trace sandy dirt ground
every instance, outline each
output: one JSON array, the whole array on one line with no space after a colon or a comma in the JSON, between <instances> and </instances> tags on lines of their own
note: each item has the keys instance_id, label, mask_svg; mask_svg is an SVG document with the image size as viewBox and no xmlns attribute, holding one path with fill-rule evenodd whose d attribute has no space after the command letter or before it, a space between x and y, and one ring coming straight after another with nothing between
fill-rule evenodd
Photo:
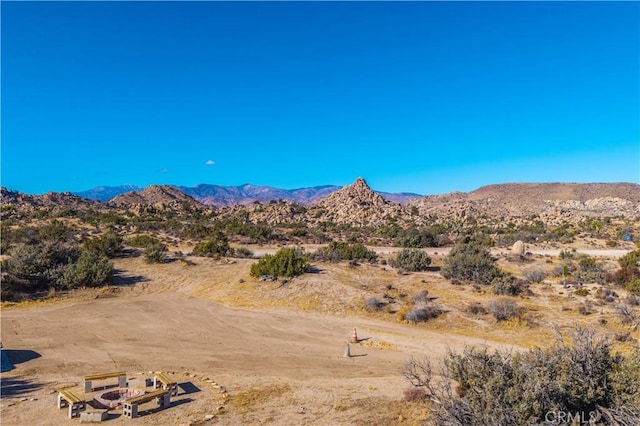
<instances>
[{"instance_id":1,"label":"sandy dirt ground","mask_svg":"<svg viewBox=\"0 0 640 426\"><path fill-rule=\"evenodd\" d=\"M180 383L180 392L167 410L154 410L133 421L122 417L121 410L112 410L108 424L140 424L165 425L216 424L339 425L417 423L427 415L423 405L411 405L402 401L402 393L409 385L400 373L408 357L426 355L437 362L449 349L460 350L466 345L504 346L526 330L519 325L505 325L495 333L489 319L469 319L456 312L469 299L491 297L474 295L469 289L442 283L442 278L434 272L405 276L379 266L361 266L353 271L346 265L323 265L324 271L296 279L294 285L265 290L266 284L248 277L249 259L226 264L207 259L196 259L196 266L185 266L176 261L161 266L147 265L140 258L118 260L116 266L121 286L112 292L95 290L54 301L4 308L1 313L2 343L16 368L2 374L1 425L63 425L77 423L56 407L56 386L71 385L82 395L82 376L124 369L133 383L151 377L154 370L169 373ZM371 315L359 310L365 295L391 288L387 283L411 294L426 286L450 312L427 327L398 323L388 314ZM536 315L571 315L570 321L582 320L577 314L569 313L541 295ZM350 345L351 357L342 356L354 327L361 342ZM536 291L554 302L557 289L542 287ZM627 251L608 250L605 254L615 258ZM337 306L348 299L352 305Z\"/></svg>"},{"instance_id":2,"label":"sandy dirt ground","mask_svg":"<svg viewBox=\"0 0 640 426\"><path fill-rule=\"evenodd\" d=\"M126 370L132 378L147 377L151 371L171 372L190 392L181 391L174 407L141 418L135 422L145 424L193 424L210 414L215 415L213 422L221 424L255 423L296 424L341 424L368 423L369 410L376 400L391 401L398 399L406 384L399 373L408 356L426 353L439 358L448 347L459 348L464 344L485 344L481 339L461 338L369 320L284 312L261 312L232 309L181 293L168 292L96 300L80 303L68 302L36 308L2 311L2 341L16 364L13 371L2 374L2 425L42 424L69 424L65 410L56 410L54 388L62 384L81 384L82 376L108 371ZM353 326L362 342L351 345L351 358L342 357ZM244 408L242 397L256 392L255 400ZM210 385L212 380L228 392L227 398ZM110 424L127 423L132 421L115 415Z\"/></svg>"}]
</instances>

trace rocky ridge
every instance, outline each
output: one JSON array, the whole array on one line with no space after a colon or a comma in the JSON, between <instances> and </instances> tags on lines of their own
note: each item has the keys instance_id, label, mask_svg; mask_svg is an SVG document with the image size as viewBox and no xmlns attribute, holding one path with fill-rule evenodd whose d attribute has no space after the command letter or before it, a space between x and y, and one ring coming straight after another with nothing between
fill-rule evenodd
<instances>
[{"instance_id":1,"label":"rocky ridge","mask_svg":"<svg viewBox=\"0 0 640 426\"><path fill-rule=\"evenodd\" d=\"M27 212L39 209L45 209L55 213L67 209L99 208L100 203L94 201L88 200L68 192L62 193L51 192L41 195L31 195L12 190L2 187L0 190L0 203L3 207L8 206L19 211Z\"/></svg>"},{"instance_id":2,"label":"rocky ridge","mask_svg":"<svg viewBox=\"0 0 640 426\"><path fill-rule=\"evenodd\" d=\"M106 205L121 208L127 208L137 214L145 212L149 213L165 211L169 210L181 212L186 212L199 210L204 207L201 203L177 189L171 186L165 185L152 185L139 192L133 191L118 196L108 202Z\"/></svg>"},{"instance_id":3,"label":"rocky ridge","mask_svg":"<svg viewBox=\"0 0 640 426\"><path fill-rule=\"evenodd\" d=\"M506 220L520 223L527 219L538 219L553 226L563 222L576 223L588 217L620 217L630 219L640 218L640 185L631 183L598 183L588 184L566 183L541 183L525 184L514 184L490 185L468 193L454 193L425 197L408 203L409 208L416 208L420 217L438 220L444 218L465 221L473 220L480 224Z\"/></svg>"}]
</instances>

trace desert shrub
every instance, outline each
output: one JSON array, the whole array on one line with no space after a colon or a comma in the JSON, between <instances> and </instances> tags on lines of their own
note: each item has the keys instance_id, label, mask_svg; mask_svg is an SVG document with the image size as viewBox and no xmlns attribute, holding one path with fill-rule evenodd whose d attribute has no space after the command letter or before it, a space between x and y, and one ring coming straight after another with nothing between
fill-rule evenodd
<instances>
[{"instance_id":1,"label":"desert shrub","mask_svg":"<svg viewBox=\"0 0 640 426\"><path fill-rule=\"evenodd\" d=\"M389 264L395 268L411 272L426 271L431 263L431 259L424 251L416 249L403 249L398 252L394 258L390 260Z\"/></svg>"},{"instance_id":2,"label":"desert shrub","mask_svg":"<svg viewBox=\"0 0 640 426\"><path fill-rule=\"evenodd\" d=\"M633 251L632 251L623 256L618 259L618 262L621 268L632 267L636 267L639 259L640 259L640 249L637 250Z\"/></svg>"},{"instance_id":3,"label":"desert shrub","mask_svg":"<svg viewBox=\"0 0 640 426\"><path fill-rule=\"evenodd\" d=\"M428 302L429 301L428 296L428 290L423 290L413 295L413 299L416 304L424 304Z\"/></svg>"},{"instance_id":4,"label":"desert shrub","mask_svg":"<svg viewBox=\"0 0 640 426\"><path fill-rule=\"evenodd\" d=\"M250 271L250 275L257 278L264 275L270 275L276 278L280 276L288 277L292 277L303 274L308 270L309 266L308 256L303 249L295 248L283 248L273 255L265 255L252 265Z\"/></svg>"},{"instance_id":5,"label":"desert shrub","mask_svg":"<svg viewBox=\"0 0 640 426\"><path fill-rule=\"evenodd\" d=\"M585 288L580 288L574 291L574 293L575 295L580 296L588 296L590 293L589 289Z\"/></svg>"},{"instance_id":6,"label":"desert shrub","mask_svg":"<svg viewBox=\"0 0 640 426\"><path fill-rule=\"evenodd\" d=\"M575 249L569 250L564 250L564 249L560 251L559 255L560 259L567 260L569 260L575 258L577 254Z\"/></svg>"},{"instance_id":7,"label":"desert shrub","mask_svg":"<svg viewBox=\"0 0 640 426\"><path fill-rule=\"evenodd\" d=\"M640 406L640 347L635 346L629 355L619 360L611 375L611 388L610 393L613 406L611 410L617 413L622 412L626 408L635 407L637 411L628 410L632 412L626 414L634 414L637 416L632 419L637 425L640 418L640 413L638 409ZM633 424L631 420L626 424Z\"/></svg>"},{"instance_id":8,"label":"desert shrub","mask_svg":"<svg viewBox=\"0 0 640 426\"><path fill-rule=\"evenodd\" d=\"M374 251L369 249L361 243L350 243L333 241L326 247L322 247L311 254L310 258L313 260L337 262L345 260L364 260L372 262L377 259L377 255Z\"/></svg>"},{"instance_id":9,"label":"desert shrub","mask_svg":"<svg viewBox=\"0 0 640 426\"><path fill-rule=\"evenodd\" d=\"M585 302L581 303L577 306L577 311L582 315L590 315L592 312L592 307L591 303L587 300Z\"/></svg>"},{"instance_id":10,"label":"desert shrub","mask_svg":"<svg viewBox=\"0 0 640 426\"><path fill-rule=\"evenodd\" d=\"M166 260L168 251L167 246L163 244L158 242L159 243L152 243L146 246L143 251L144 258L147 263L164 263Z\"/></svg>"},{"instance_id":11,"label":"desert shrub","mask_svg":"<svg viewBox=\"0 0 640 426\"><path fill-rule=\"evenodd\" d=\"M386 304L382 302L372 295L371 297L367 297L365 300L365 309L370 311L374 311L382 309Z\"/></svg>"},{"instance_id":12,"label":"desert shrub","mask_svg":"<svg viewBox=\"0 0 640 426\"><path fill-rule=\"evenodd\" d=\"M525 292L528 290L528 285L524 280L520 280L513 276L507 274L494 278L491 284L493 289L494 294L498 295L502 295L515 296Z\"/></svg>"},{"instance_id":13,"label":"desert shrub","mask_svg":"<svg viewBox=\"0 0 640 426\"><path fill-rule=\"evenodd\" d=\"M532 270L526 271L524 275L526 280L531 283L542 283L548 274L543 270L539 269L534 269Z\"/></svg>"},{"instance_id":14,"label":"desert shrub","mask_svg":"<svg viewBox=\"0 0 640 426\"><path fill-rule=\"evenodd\" d=\"M410 229L400 231L400 233L394 240L394 245L399 247L410 248L438 247L438 236L429 230L425 229L410 228Z\"/></svg>"},{"instance_id":15,"label":"desert shrub","mask_svg":"<svg viewBox=\"0 0 640 426\"><path fill-rule=\"evenodd\" d=\"M522 308L520 308L516 302L510 299L498 299L496 300L491 300L488 305L488 310L494 317L498 322L505 321L520 316L522 312Z\"/></svg>"},{"instance_id":16,"label":"desert shrub","mask_svg":"<svg viewBox=\"0 0 640 426\"><path fill-rule=\"evenodd\" d=\"M108 258L113 258L121 254L123 249L123 238L116 234L112 233L107 233L107 234L84 241L84 249L87 250L93 251Z\"/></svg>"},{"instance_id":17,"label":"desert shrub","mask_svg":"<svg viewBox=\"0 0 640 426\"><path fill-rule=\"evenodd\" d=\"M418 322L424 322L430 319L436 318L443 313L443 310L438 306L434 304L430 304L425 306L417 308L412 309L404 315L404 319L415 323Z\"/></svg>"},{"instance_id":18,"label":"desert shrub","mask_svg":"<svg viewBox=\"0 0 640 426\"><path fill-rule=\"evenodd\" d=\"M150 245L155 244L160 244L160 241L156 238L149 235L143 235L137 235L132 237L127 240L127 244L132 247L140 248L144 248Z\"/></svg>"},{"instance_id":19,"label":"desert shrub","mask_svg":"<svg viewBox=\"0 0 640 426\"><path fill-rule=\"evenodd\" d=\"M415 387L424 389L430 402L433 422L437 425L505 425L558 424L558 417L549 414L568 413L590 419L590 412L599 417L603 425L635 425L640 417L640 351L637 347L627 356L615 354L609 341L586 329L577 328L569 340L559 337L557 343L548 349L535 348L525 352L512 353L505 350L492 351L486 347L466 347L462 353L449 352L438 368L434 368L428 359L410 359L403 370L404 377Z\"/></svg>"},{"instance_id":20,"label":"desert shrub","mask_svg":"<svg viewBox=\"0 0 640 426\"><path fill-rule=\"evenodd\" d=\"M617 293L614 291L609 287L602 287L597 289L594 295L597 299L601 299L602 300L606 299L610 297L618 297Z\"/></svg>"},{"instance_id":21,"label":"desert shrub","mask_svg":"<svg viewBox=\"0 0 640 426\"><path fill-rule=\"evenodd\" d=\"M624 303L616 304L616 312L620 320L624 324L633 324L637 320L637 316L632 306L628 304Z\"/></svg>"},{"instance_id":22,"label":"desert shrub","mask_svg":"<svg viewBox=\"0 0 640 426\"><path fill-rule=\"evenodd\" d=\"M59 243L69 243L73 242L76 230L72 227L56 219L52 219L49 223L36 228L37 234L37 242L49 241Z\"/></svg>"},{"instance_id":23,"label":"desert shrub","mask_svg":"<svg viewBox=\"0 0 640 426\"><path fill-rule=\"evenodd\" d=\"M215 257L219 257L226 256L231 250L228 242L228 238L223 233L218 231L208 241L199 243L194 246L192 253L193 255L202 256Z\"/></svg>"},{"instance_id":24,"label":"desert shrub","mask_svg":"<svg viewBox=\"0 0 640 426\"><path fill-rule=\"evenodd\" d=\"M403 392L404 400L407 402L423 402L428 399L428 395L425 389L418 387L412 387L404 390Z\"/></svg>"},{"instance_id":25,"label":"desert shrub","mask_svg":"<svg viewBox=\"0 0 640 426\"><path fill-rule=\"evenodd\" d=\"M96 251L89 249L84 249L77 261L69 266L66 270L63 277L63 283L66 288L91 287L97 287L108 283L113 273L113 265L109 259L104 255Z\"/></svg>"},{"instance_id":26,"label":"desert shrub","mask_svg":"<svg viewBox=\"0 0 640 426\"><path fill-rule=\"evenodd\" d=\"M208 238L214 234L213 228L202 223L196 223L185 226L182 232L182 236L188 238L197 239L195 240L200 240Z\"/></svg>"},{"instance_id":27,"label":"desert shrub","mask_svg":"<svg viewBox=\"0 0 640 426\"><path fill-rule=\"evenodd\" d=\"M254 257L254 253L249 249L245 247L238 247L234 249L232 247L230 250L230 255L237 258L252 258Z\"/></svg>"},{"instance_id":28,"label":"desert shrub","mask_svg":"<svg viewBox=\"0 0 640 426\"><path fill-rule=\"evenodd\" d=\"M229 235L236 235L246 237L252 242L266 242L275 238L276 236L273 231L272 227L265 223L252 223L248 221L249 213L245 210L236 212L236 217L228 219L221 219L216 221L213 232L219 231Z\"/></svg>"},{"instance_id":29,"label":"desert shrub","mask_svg":"<svg viewBox=\"0 0 640 426\"><path fill-rule=\"evenodd\" d=\"M466 280L481 284L489 284L492 280L501 275L500 269L495 266L494 261L488 249L476 243L467 243L458 245L453 248L445 259L441 271L442 275L448 279L453 279Z\"/></svg>"},{"instance_id":30,"label":"desert shrub","mask_svg":"<svg viewBox=\"0 0 640 426\"><path fill-rule=\"evenodd\" d=\"M479 303L475 303L468 306L467 305L466 311L471 314L476 315L482 315L487 313L487 310Z\"/></svg>"},{"instance_id":31,"label":"desert shrub","mask_svg":"<svg viewBox=\"0 0 640 426\"><path fill-rule=\"evenodd\" d=\"M637 267L633 266L626 266L617 270L612 274L607 274L605 278L607 282L616 284L623 287L625 283L628 282L637 277L640 277L640 271Z\"/></svg>"},{"instance_id":32,"label":"desert shrub","mask_svg":"<svg viewBox=\"0 0 640 426\"><path fill-rule=\"evenodd\" d=\"M578 263L578 271L574 274L576 279L580 282L586 283L595 282L599 283L603 283L605 278L605 272L602 266L597 263L594 258L587 256L582 256Z\"/></svg>"},{"instance_id":33,"label":"desert shrub","mask_svg":"<svg viewBox=\"0 0 640 426\"><path fill-rule=\"evenodd\" d=\"M633 295L631 294L627 296L625 300L625 303L631 306L640 306L640 295Z\"/></svg>"},{"instance_id":34,"label":"desert shrub","mask_svg":"<svg viewBox=\"0 0 640 426\"><path fill-rule=\"evenodd\" d=\"M635 295L640 295L640 278L636 277L625 283L624 288L629 292Z\"/></svg>"},{"instance_id":35,"label":"desert shrub","mask_svg":"<svg viewBox=\"0 0 640 426\"><path fill-rule=\"evenodd\" d=\"M21 245L14 248L12 257L3 262L3 274L2 286L6 297L12 298L11 294L21 292L29 293L46 290L51 287L60 288L64 287L63 280L64 274L69 266L77 261L81 252L75 247L54 242L46 241L41 244L33 245ZM3 288L7 284L7 289Z\"/></svg>"}]
</instances>

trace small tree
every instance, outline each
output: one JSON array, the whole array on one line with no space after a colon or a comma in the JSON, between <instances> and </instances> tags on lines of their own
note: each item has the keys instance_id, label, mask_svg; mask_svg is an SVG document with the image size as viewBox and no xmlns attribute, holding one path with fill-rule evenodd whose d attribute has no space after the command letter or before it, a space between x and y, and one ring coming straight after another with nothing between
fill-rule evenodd
<instances>
[{"instance_id":1,"label":"small tree","mask_svg":"<svg viewBox=\"0 0 640 426\"><path fill-rule=\"evenodd\" d=\"M257 278L264 275L270 275L276 278L282 276L290 278L305 273L309 267L308 257L303 249L293 248L283 248L273 255L265 255L252 265L250 271L250 275Z\"/></svg>"},{"instance_id":2,"label":"small tree","mask_svg":"<svg viewBox=\"0 0 640 426\"><path fill-rule=\"evenodd\" d=\"M490 284L492 280L501 275L500 269L496 267L489 251L486 247L473 242L458 245L451 249L449 255L445 258L441 273L445 278L450 279L468 280L480 284Z\"/></svg>"}]
</instances>

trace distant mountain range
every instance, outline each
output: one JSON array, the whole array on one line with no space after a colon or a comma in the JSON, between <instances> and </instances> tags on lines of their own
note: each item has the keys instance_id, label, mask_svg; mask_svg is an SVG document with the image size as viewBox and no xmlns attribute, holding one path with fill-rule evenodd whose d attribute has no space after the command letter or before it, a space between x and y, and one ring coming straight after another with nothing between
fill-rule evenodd
<instances>
[{"instance_id":1,"label":"distant mountain range","mask_svg":"<svg viewBox=\"0 0 640 426\"><path fill-rule=\"evenodd\" d=\"M549 226L559 226L565 223L578 224L589 218L607 218L619 221L640 221L640 185L635 183L513 183L484 186L474 191L425 196L414 194L388 194L376 192L369 187L364 179L358 178L353 184L340 188L332 186L285 190L264 186L244 185L237 187L202 185L190 188L161 185L151 185L141 190L131 191L132 187L102 187L76 195L69 193L49 193L42 195L31 195L1 188L0 201L5 213L34 211L40 209L67 215L80 210L121 209L140 214L147 212L172 211L182 215L206 211L215 205L222 207L217 214L231 218L240 210L251 222L272 224L293 223L311 226L315 224L350 224L354 226L384 226L390 223L405 227L430 225L441 223L450 226L468 224L493 226L497 223L529 224L539 220ZM294 203L306 205L302 209ZM94 200L108 199L107 203ZM117 192L123 193L111 198Z\"/></svg>"},{"instance_id":2,"label":"distant mountain range","mask_svg":"<svg viewBox=\"0 0 640 426\"><path fill-rule=\"evenodd\" d=\"M173 187L203 204L217 206L250 205L256 202L267 203L271 201L287 200L304 205L309 205L342 188L341 186L327 185L289 190L276 188L268 186L260 186L249 184L237 186L225 186L205 184L201 184L193 187L179 186ZM101 186L86 191L74 192L75 195L88 199L102 202L106 202L129 192L139 192L144 189L133 185L125 185L121 186ZM403 204L413 199L422 197L422 195L411 193L392 193L378 192L384 199L397 203Z\"/></svg>"}]
</instances>

